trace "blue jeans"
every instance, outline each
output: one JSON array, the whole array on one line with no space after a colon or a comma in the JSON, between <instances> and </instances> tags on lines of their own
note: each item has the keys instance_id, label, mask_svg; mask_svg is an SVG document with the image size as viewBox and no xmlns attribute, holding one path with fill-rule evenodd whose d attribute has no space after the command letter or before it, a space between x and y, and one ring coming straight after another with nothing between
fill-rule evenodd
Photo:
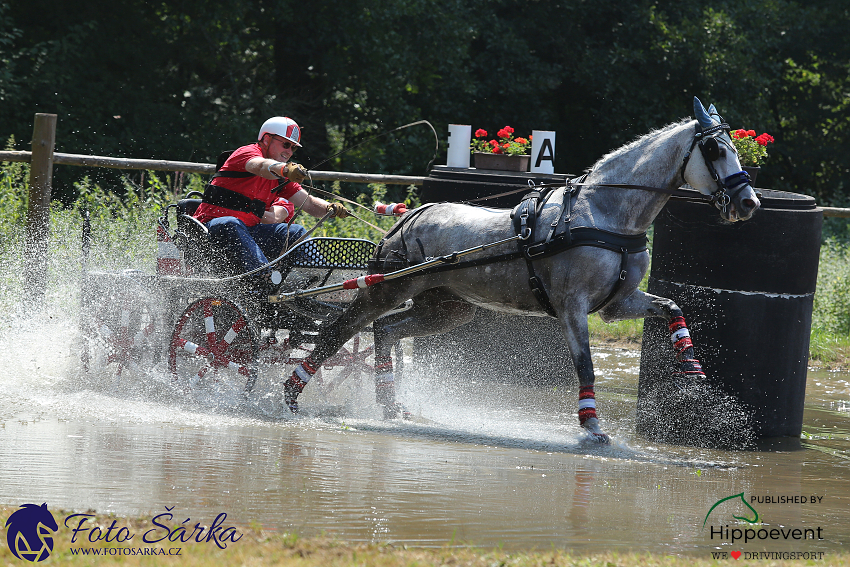
<instances>
[{"instance_id":1,"label":"blue jeans","mask_svg":"<svg viewBox=\"0 0 850 567\"><path fill-rule=\"evenodd\" d=\"M306 233L306 229L301 225L293 224L289 227L286 223L270 224L258 224L249 228L239 219L229 216L216 218L204 224L209 228L209 238L211 243L224 250L241 264L245 271L250 271L258 268L268 263L268 258L275 259L280 255L288 237L289 246Z\"/></svg>"}]
</instances>

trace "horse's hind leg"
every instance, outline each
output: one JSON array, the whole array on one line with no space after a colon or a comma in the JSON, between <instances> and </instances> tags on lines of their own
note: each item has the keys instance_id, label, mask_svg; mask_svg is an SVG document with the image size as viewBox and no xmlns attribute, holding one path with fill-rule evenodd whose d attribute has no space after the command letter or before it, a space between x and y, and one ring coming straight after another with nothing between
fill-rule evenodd
<instances>
[{"instance_id":1,"label":"horse's hind leg","mask_svg":"<svg viewBox=\"0 0 850 567\"><path fill-rule=\"evenodd\" d=\"M600 311L601 318L606 322L618 320L654 317L667 319L670 332L670 337L680 365L679 374L685 376L705 377L705 375L699 362L695 356L693 345L682 311L676 303L669 299L646 293L636 289L632 293L621 300L612 303Z\"/></svg>"},{"instance_id":2,"label":"horse's hind leg","mask_svg":"<svg viewBox=\"0 0 850 567\"><path fill-rule=\"evenodd\" d=\"M472 320L476 307L443 288L435 288L424 292L413 298L413 307L404 312L387 316L375 321L374 325L375 357L375 386L377 403L383 406L385 419L394 419L405 411L395 400L395 384L391 348L402 338L418 336L429 336L446 332Z\"/></svg>"}]
</instances>

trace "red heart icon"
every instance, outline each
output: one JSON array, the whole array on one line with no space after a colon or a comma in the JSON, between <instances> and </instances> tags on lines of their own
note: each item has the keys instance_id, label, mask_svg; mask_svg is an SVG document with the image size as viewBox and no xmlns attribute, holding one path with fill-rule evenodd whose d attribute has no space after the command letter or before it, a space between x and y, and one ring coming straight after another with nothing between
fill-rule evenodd
<instances>
[{"instance_id":1,"label":"red heart icon","mask_svg":"<svg viewBox=\"0 0 850 567\"><path fill-rule=\"evenodd\" d=\"M740 557L742 553L743 552L738 551L734 551L729 554L735 559L738 560Z\"/></svg>"}]
</instances>

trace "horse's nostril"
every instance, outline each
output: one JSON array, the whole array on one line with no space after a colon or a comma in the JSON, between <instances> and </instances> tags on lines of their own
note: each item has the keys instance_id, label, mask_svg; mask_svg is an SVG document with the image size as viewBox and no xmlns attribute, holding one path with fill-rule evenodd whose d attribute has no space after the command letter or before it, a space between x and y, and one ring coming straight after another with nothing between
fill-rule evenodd
<instances>
[{"instance_id":1,"label":"horse's nostril","mask_svg":"<svg viewBox=\"0 0 850 567\"><path fill-rule=\"evenodd\" d=\"M751 210L756 208L756 203L751 199L746 199L742 200L742 203L747 210Z\"/></svg>"}]
</instances>

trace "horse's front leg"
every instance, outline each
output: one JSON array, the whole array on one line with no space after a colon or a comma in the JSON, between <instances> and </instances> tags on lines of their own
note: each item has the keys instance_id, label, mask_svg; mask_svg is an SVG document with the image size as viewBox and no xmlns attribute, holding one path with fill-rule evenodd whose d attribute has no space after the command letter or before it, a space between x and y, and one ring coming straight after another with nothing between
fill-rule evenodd
<instances>
[{"instance_id":1,"label":"horse's front leg","mask_svg":"<svg viewBox=\"0 0 850 567\"><path fill-rule=\"evenodd\" d=\"M383 313L404 302L406 298L413 295L409 282L386 282L359 291L355 299L337 320L321 328L314 351L298 365L284 384L284 401L293 413L299 412L297 398L326 359L333 355L353 336Z\"/></svg>"},{"instance_id":2,"label":"horse's front leg","mask_svg":"<svg viewBox=\"0 0 850 567\"><path fill-rule=\"evenodd\" d=\"M636 289L630 295L607 306L599 312L603 321L608 322L619 320L652 317L667 318L670 337L680 365L678 374L685 376L700 377L706 377L695 355L692 341L682 311L676 303L669 299L646 293Z\"/></svg>"},{"instance_id":3,"label":"horse's front leg","mask_svg":"<svg viewBox=\"0 0 850 567\"><path fill-rule=\"evenodd\" d=\"M610 442L609 436L602 430L596 412L596 407L594 387L595 377L589 343L589 334L586 314L581 316L580 311L571 311L565 310L560 318L565 332L567 343L579 381L579 394L578 415L580 424L591 436L595 441L606 444Z\"/></svg>"}]
</instances>

